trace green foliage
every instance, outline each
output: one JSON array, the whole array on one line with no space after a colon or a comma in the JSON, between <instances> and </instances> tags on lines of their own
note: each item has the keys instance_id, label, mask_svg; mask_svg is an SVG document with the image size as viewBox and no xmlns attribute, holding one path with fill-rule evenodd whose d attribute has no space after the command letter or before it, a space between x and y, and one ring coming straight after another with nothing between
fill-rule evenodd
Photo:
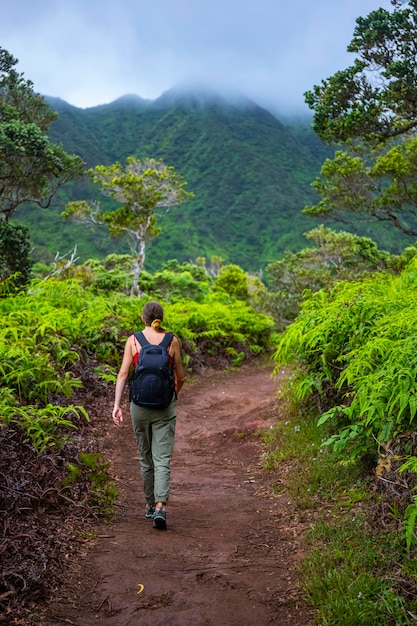
<instances>
[{"instance_id":1,"label":"green foliage","mask_svg":"<svg viewBox=\"0 0 417 626\"><path fill-rule=\"evenodd\" d=\"M279 327L283 328L297 316L304 294L330 288L338 281L353 281L379 270L399 271L409 259L410 252L401 257L379 250L375 242L368 238L359 236L346 232L336 232L322 226L308 232L305 237L314 243L314 247L304 249L297 253L286 253L282 259L270 263L266 269L266 276L270 292L264 299L265 310L275 318Z\"/></svg>"},{"instance_id":2,"label":"green foliage","mask_svg":"<svg viewBox=\"0 0 417 626\"><path fill-rule=\"evenodd\" d=\"M416 528L417 516L417 494L413 498L414 502L408 505L405 511L404 518L404 522L405 538L406 542L407 550L410 551L412 544L416 544L417 540L415 532Z\"/></svg>"},{"instance_id":3,"label":"green foliage","mask_svg":"<svg viewBox=\"0 0 417 626\"><path fill-rule=\"evenodd\" d=\"M358 483L362 477L363 469L359 463L346 463L341 459L332 454L329 449L323 446L326 433L326 428L317 426L317 419L313 412L304 412L298 407L290 409L286 407L287 415L280 415L276 423L262 436L268 449L263 458L264 465L268 470L279 469L281 464L290 463L291 467L291 479L286 488L295 500L299 508L306 509L318 509L324 502L328 505L337 502L342 506L348 507L352 500L356 502L359 497ZM279 394L281 402L286 403L285 396L280 388ZM362 492L359 499L365 499L369 497ZM275 490L280 490L278 485Z\"/></svg>"},{"instance_id":4,"label":"green foliage","mask_svg":"<svg viewBox=\"0 0 417 626\"><path fill-rule=\"evenodd\" d=\"M417 544L416 526L417 520L417 496L415 493L412 498L412 502L406 507L404 514L404 531L407 549L409 552L411 548ZM401 474L407 471L411 472L413 475L417 475L417 457L413 456L407 458L406 462L402 464L398 471Z\"/></svg>"},{"instance_id":5,"label":"green foliage","mask_svg":"<svg viewBox=\"0 0 417 626\"><path fill-rule=\"evenodd\" d=\"M18 418L38 450L54 444L54 438L62 426L69 426L64 420L67 411L76 413L80 408L65 409L65 405L75 390L83 386L81 375L86 366L98 385L100 380L114 382L115 371L120 362L126 336L141 327L141 311L146 299L133 298L119 293L98 292L95 286L85 287L80 281L48 279L43 281L32 281L28 293L20 293L0 299L0 374L3 384L0 396L1 413L6 424ZM199 288L201 298L208 285L205 270L197 266L182 266L171 263L161 274L176 269L170 288L172 303L165 303L166 325L176 332L182 341L187 362L197 368L203 361L239 364L245 358L268 350L273 321L268 316L258 314L246 303L229 299L228 304L209 295L199 303L179 297L179 288L187 277L186 287L192 290ZM107 260L107 266L123 264L123 260L116 257Z\"/></svg>"},{"instance_id":6,"label":"green foliage","mask_svg":"<svg viewBox=\"0 0 417 626\"><path fill-rule=\"evenodd\" d=\"M27 405L22 407L2 405L0 403L0 409L3 423L7 426L13 423L19 424L26 436L26 442L30 443L40 455L43 453L47 447L55 447L60 448L69 437L65 434L69 429L77 428L71 419L64 418L67 415L78 420L83 416L88 421L88 415L85 409L81 406L72 406L62 407L49 404L42 408L32 405Z\"/></svg>"},{"instance_id":7,"label":"green foliage","mask_svg":"<svg viewBox=\"0 0 417 626\"><path fill-rule=\"evenodd\" d=\"M84 358L101 359L111 364L118 354L116 343L120 329L116 323L113 302L95 297L92 292L88 298L82 286L77 281L58 281L51 279L43 282L33 282L30 294L18 294L13 297L0 299L0 348L3 356L0 365L2 379L14 394L17 402L46 403L61 396L71 397L73 390L83 384L72 372Z\"/></svg>"},{"instance_id":8,"label":"green foliage","mask_svg":"<svg viewBox=\"0 0 417 626\"><path fill-rule=\"evenodd\" d=\"M183 102L180 97L152 103L136 102L117 102L91 109L78 109L61 101L47 100L60 115L51 128L50 139L62 143L67 151L80 153L91 168L99 164L123 163L129 154L141 160L151 155L170 164L185 177L196 197L175 210L157 209L155 215L164 235L148 241L145 269L154 273L168 259L175 258L184 263L201 255L209 259L215 254L250 271L258 271L286 249L297 249L302 243L302 233L308 230L310 219L300 213L300 208L317 200L310 183L319 172L321 162L333 153L311 132L309 118L302 128L284 125L261 107L230 104L218 97L203 103L188 98ZM90 201L96 198L94 187L86 181L80 181L65 190L48 216L49 223L41 214L40 220L31 219L29 209L25 215L25 224L29 225L38 260L47 260L47 255L77 244L82 261L93 256L102 259L111 252L124 253L128 251L127 241L105 238L104 231L88 229L75 222L61 223L60 215L67 202L82 199Z\"/></svg>"},{"instance_id":9,"label":"green foliage","mask_svg":"<svg viewBox=\"0 0 417 626\"><path fill-rule=\"evenodd\" d=\"M142 294L152 295L153 299L162 300L169 302L188 299L201 303L211 290L213 280L204 267L191 263L180 263L174 259L164 264L161 269L152 274L143 270L139 279L139 287ZM128 255L122 255L110 254L102 262L96 259L90 259L81 265L75 264L55 278L59 280L66 280L70 277L75 278L85 287L91 287L95 293L105 293L110 294L117 292L128 295L133 276L132 269L132 257ZM37 263L33 272L40 277L50 275L52 267Z\"/></svg>"},{"instance_id":10,"label":"green foliage","mask_svg":"<svg viewBox=\"0 0 417 626\"><path fill-rule=\"evenodd\" d=\"M415 554L405 552L402 533L398 531L398 524L382 515L373 479L359 460L347 460L322 444L329 425L316 426L315 411L302 409L298 404L289 404L289 398L280 390L279 418L276 424L263 435L267 450L264 459L265 468L273 470L271 478L275 491L290 496L292 504L301 509L300 516L307 520L310 527L298 567L298 575L306 599L316 611L314 623L333 625L411 624L417 608L416 599L417 572ZM287 377L287 372L280 372L281 377Z\"/></svg>"},{"instance_id":11,"label":"green foliage","mask_svg":"<svg viewBox=\"0 0 417 626\"><path fill-rule=\"evenodd\" d=\"M77 267L84 268L87 272L87 276L90 272L91 279L89 282L95 290L109 293L118 291L124 293L129 293L131 283L133 278L132 265L132 256L127 254L122 255L110 254L102 262L97 259L89 259L82 265ZM76 276L81 276L78 272ZM82 283L86 284L85 279Z\"/></svg>"},{"instance_id":12,"label":"green foliage","mask_svg":"<svg viewBox=\"0 0 417 626\"><path fill-rule=\"evenodd\" d=\"M249 295L248 286L248 278L243 269L236 265L226 265L221 268L219 274L215 280L213 287L214 291L224 292L234 298L247 301Z\"/></svg>"},{"instance_id":13,"label":"green foliage","mask_svg":"<svg viewBox=\"0 0 417 626\"><path fill-rule=\"evenodd\" d=\"M32 84L14 69L17 62L10 53L0 47L0 211L7 222L19 205L30 202L45 208L49 206L52 198L60 186L79 177L83 173L84 165L80 157L67 154L60 144L52 144L46 134L50 125L56 116L40 95L34 93Z\"/></svg>"},{"instance_id":14,"label":"green foliage","mask_svg":"<svg viewBox=\"0 0 417 626\"><path fill-rule=\"evenodd\" d=\"M354 219L357 224L360 220L387 224L410 236L417 236L417 228L415 208L417 204L417 186L416 182L417 160L417 138L407 138L391 147L380 147L376 150L366 151L363 146L349 152L337 151L333 160L327 159L321 169L321 175L311 184L322 198L318 204L304 208L304 213L318 217L330 217L343 221Z\"/></svg>"},{"instance_id":15,"label":"green foliage","mask_svg":"<svg viewBox=\"0 0 417 626\"><path fill-rule=\"evenodd\" d=\"M417 67L413 45L417 34L417 3L413 0L402 2L394 0L392 13L382 8L372 12L365 18L358 18L353 39L347 50L358 55L351 67L338 72L306 94L306 101L314 111L313 128L323 140L333 143L347 143L347 152L337 151L333 160L326 159L319 176L312 185L322 198L318 203L305 207L304 213L358 224L362 221L388 225L408 236L417 236L416 212L417 190L415 183L417 167L417 144L414 135L417 124L416 87Z\"/></svg>"},{"instance_id":16,"label":"green foliage","mask_svg":"<svg viewBox=\"0 0 417 626\"><path fill-rule=\"evenodd\" d=\"M417 86L416 77L417 67L415 57L414 43L417 37L417 3L413 0L403 2L394 0L392 12L382 8L373 11L365 18L361 17L357 18L352 40L347 50L357 55L352 65L345 70L337 72L331 77L305 94L307 103L314 111L313 128L321 138L333 142L343 142L354 137L371 141L381 141L415 129L417 122Z\"/></svg>"},{"instance_id":17,"label":"green foliage","mask_svg":"<svg viewBox=\"0 0 417 626\"><path fill-rule=\"evenodd\" d=\"M30 244L28 230L25 226L12 225L3 220L0 220L0 282L17 273L13 280L14 284L18 287L25 285L29 280L31 271L32 263L29 257L30 251Z\"/></svg>"},{"instance_id":18,"label":"green foliage","mask_svg":"<svg viewBox=\"0 0 417 626\"><path fill-rule=\"evenodd\" d=\"M46 447L61 446L73 424L68 415L72 418L88 417L84 409L67 403L76 388L80 388L83 384L78 374L83 363L94 360L104 360L107 375L112 364L116 365L120 347L118 343L119 327L114 323L113 303L96 297L92 293L88 296L80 284L74 281L56 281L51 279L43 282L32 282L30 294L20 293L0 299L0 349L2 354L0 373L3 385L0 395L0 412L5 426L15 421L19 424L34 447L41 453Z\"/></svg>"},{"instance_id":19,"label":"green foliage","mask_svg":"<svg viewBox=\"0 0 417 626\"><path fill-rule=\"evenodd\" d=\"M190 263L185 263L181 264L174 260L164 264L161 270L151 274L147 272L142 272L139 282L140 290L147 294L151 294L154 298L172 302L184 299L194 300L201 303L208 294L211 287L211 280L209 276L203 268Z\"/></svg>"},{"instance_id":20,"label":"green foliage","mask_svg":"<svg viewBox=\"0 0 417 626\"><path fill-rule=\"evenodd\" d=\"M174 211L157 209L156 217L164 235L148 241L145 269L153 273L168 259L177 258L181 263L203 256L209 259L216 255L251 272L258 272L287 250L295 251L304 247L303 233L311 228L311 218L301 213L303 206L312 205L319 199L310 184L318 174L323 160L333 155L334 150L326 147L310 128L310 119L283 124L268 112L254 105L250 108L218 100L195 104L192 99L168 99L149 104L141 101L117 102L91 109L78 109L61 101L47 100L59 113L58 119L52 124L50 138L62 143L67 150L81 154L90 167L124 161L129 154L141 159L151 155L172 165L183 174L196 197ZM32 242L35 246L36 260L46 260L57 251L78 245L78 253L83 261L92 256L102 259L111 252L124 253L129 251L126 241L107 237L104 230L87 228L76 222L62 222L60 216L68 201L97 199L94 187L89 181L81 180L63 190L51 211L31 218L29 209L25 212L24 223L30 226ZM380 226L353 223L349 228L352 232L372 237L380 247L396 252L409 243L410 239ZM109 202L105 209L113 210L115 205Z\"/></svg>"},{"instance_id":21,"label":"green foliage","mask_svg":"<svg viewBox=\"0 0 417 626\"><path fill-rule=\"evenodd\" d=\"M308 214L357 221L363 219L384 222L408 235L417 235L415 208L417 204L416 180L417 162L417 143L414 137L417 124L415 43L417 22L417 1L393 1L393 12L378 9L365 18L359 18L349 50L358 54L353 65L332 77L306 94L306 101L315 112L313 127L321 138L333 143L346 142L347 152L337 151L333 160L327 160L313 186L323 198L319 203L304 210ZM323 412L318 424L331 424L333 433L326 443L336 451L344 451L351 455L376 455L379 449L388 450L392 441L396 442L401 454L409 454L410 444L404 445L401 439L416 429L417 400L415 385L417 370L415 328L417 314L412 295L416 285L416 258L402 275L382 282L381 277L357 284L353 291L340 284L329 297L325 295L310 300L301 315L311 316L305 327L302 321L285 348L282 344L277 353L279 360L289 347L300 367L296 376L294 392L305 400L314 392ZM417 514L417 502L415 494L405 510L404 527L407 550L414 543ZM412 456L399 470L408 469L416 481L417 467ZM395 623L409 623L402 611L391 617ZM323 335L319 339L310 324L317 313L314 323ZM395 598L390 598L388 604L393 607ZM399 505L394 497L394 509Z\"/></svg>"},{"instance_id":22,"label":"green foliage","mask_svg":"<svg viewBox=\"0 0 417 626\"><path fill-rule=\"evenodd\" d=\"M16 398L20 403L24 399L31 402L46 402L50 394L63 394L67 397L71 396L73 388L81 385L80 381L72 377L69 371L63 372L63 368L75 362L78 358L77 352L73 350L69 338L61 334L68 320L62 319L58 321L55 310L46 311L46 307L39 307L40 311L17 310L13 307L8 307L9 302L2 302L0 308L3 325L0 334L0 343L2 355L0 370L3 381L16 394Z\"/></svg>"},{"instance_id":23,"label":"green foliage","mask_svg":"<svg viewBox=\"0 0 417 626\"><path fill-rule=\"evenodd\" d=\"M157 207L178 205L193 195L185 191L186 184L173 168L153 159L139 160L129 155L125 169L117 162L110 166L99 165L88 171L95 183L100 184L102 193L113 198L123 205L119 208L109 212L102 211L98 202L77 201L68 203L66 210L62 214L65 219L73 217L83 222L107 227L111 236L126 236L132 259L133 282L131 288L131 294L137 294L139 277L145 264L145 249L147 240L157 235L160 229L156 225L155 211Z\"/></svg>"},{"instance_id":24,"label":"green foliage","mask_svg":"<svg viewBox=\"0 0 417 626\"><path fill-rule=\"evenodd\" d=\"M206 360L209 363L228 363L228 356L239 363L243 360L242 351L246 357L266 352L270 344L270 337L274 326L273 321L270 317L257 313L248 305L242 301L237 300L224 303L213 296L201 304L186 301L178 302L166 307L166 326L178 335L183 342L185 352L190 355L192 364L196 366Z\"/></svg>"},{"instance_id":25,"label":"green foliage","mask_svg":"<svg viewBox=\"0 0 417 626\"><path fill-rule=\"evenodd\" d=\"M354 518L320 523L309 533L308 543L312 548L303 565L303 584L310 602L318 608L317 621L321 624L332 625L343 624L347 626L383 624L393 624L405 626L414 622L413 616L417 609L417 603L414 596L405 591L407 584L413 589L416 572L413 560L404 558L397 538L394 533L381 534L373 532L364 515L358 514ZM403 564L399 565L399 560L403 560Z\"/></svg>"},{"instance_id":26,"label":"green foliage","mask_svg":"<svg viewBox=\"0 0 417 626\"><path fill-rule=\"evenodd\" d=\"M414 259L400 276L379 275L357 283L340 283L329 293L321 291L308 298L303 305L300 316L286 331L280 340L274 357L279 364L295 362L298 368L292 382L294 396L300 401L309 401L313 398L323 413L320 423L330 420L335 431L330 441L340 449L348 447L352 454L363 453L376 453L378 446L415 426L417 407L415 380L417 373L417 348L414 330L417 322L417 312L414 294L417 278L417 264Z\"/></svg>"}]
</instances>

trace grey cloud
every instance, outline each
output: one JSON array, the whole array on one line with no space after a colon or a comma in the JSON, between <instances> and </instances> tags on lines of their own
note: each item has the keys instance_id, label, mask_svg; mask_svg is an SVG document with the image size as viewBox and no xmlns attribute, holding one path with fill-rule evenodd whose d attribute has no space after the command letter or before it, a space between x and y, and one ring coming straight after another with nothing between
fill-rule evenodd
<instances>
[{"instance_id":1,"label":"grey cloud","mask_svg":"<svg viewBox=\"0 0 417 626\"><path fill-rule=\"evenodd\" d=\"M345 51L351 38L356 18L380 7L391 8L390 0L320 0L316 3L309 0L260 0L250 2L246 0L161 0L157 3L146 0L70 0L15 0L11 3L0 0L0 44L19 59L19 69L33 81L37 91L62 98L78 106L91 106L112 100L126 93L135 93L146 98L155 98L163 91L186 79L197 78L218 84L223 83L236 87L253 99L270 103L282 108L305 109L303 93L339 69L343 69L354 58Z\"/></svg>"}]
</instances>

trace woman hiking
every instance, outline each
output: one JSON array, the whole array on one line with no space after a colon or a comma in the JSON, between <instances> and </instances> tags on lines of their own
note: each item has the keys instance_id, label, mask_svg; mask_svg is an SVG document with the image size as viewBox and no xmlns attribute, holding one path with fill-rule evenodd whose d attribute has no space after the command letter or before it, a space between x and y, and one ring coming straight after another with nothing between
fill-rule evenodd
<instances>
[{"instance_id":1,"label":"woman hiking","mask_svg":"<svg viewBox=\"0 0 417 626\"><path fill-rule=\"evenodd\" d=\"M153 519L153 528L166 529L166 505L169 499L170 483L170 464L173 450L176 420L176 398L184 383L184 376L179 339L173 333L169 333L161 326L164 315L163 307L156 300L146 303L142 310L142 321L145 325L144 330L128 337L125 346L123 360L117 377L114 406L112 414L114 424L118 426L124 421L121 406L121 400L131 365L136 366L142 355L144 365L146 361L145 355L148 351L162 353L162 349L152 349L152 346L162 346L168 353L170 366L173 372L173 387L168 392L168 397L164 404L161 397L151 402L142 402L139 397L130 400L130 411L133 429L140 453L140 465L146 502L145 517ZM154 408L161 403L164 408ZM155 389L154 385L150 385L148 389ZM135 404L140 401L141 405Z\"/></svg>"}]
</instances>

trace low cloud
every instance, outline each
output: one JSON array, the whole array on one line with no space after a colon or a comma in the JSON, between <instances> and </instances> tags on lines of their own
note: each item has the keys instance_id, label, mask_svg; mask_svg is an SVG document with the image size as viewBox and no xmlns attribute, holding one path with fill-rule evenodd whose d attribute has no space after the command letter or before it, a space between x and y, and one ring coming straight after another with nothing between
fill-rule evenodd
<instances>
[{"instance_id":1,"label":"low cloud","mask_svg":"<svg viewBox=\"0 0 417 626\"><path fill-rule=\"evenodd\" d=\"M11 3L0 0L2 16L0 27L1 45L19 59L18 69L33 82L36 90L46 95L59 97L77 106L86 107L109 102L127 93L132 93L152 99L181 81L198 79L214 86L224 84L237 89L261 103L268 103L282 109L306 110L303 93L335 72L351 63L354 57L346 52L357 17L366 15L380 6L390 10L391 1L356 0L340 3L329 0L313 3L308 0L295 0L290 3L273 0L259 0L255 3L244 0L212 0L206 3L195 0L161 0L157 4L144 0L120 0L117 4L110 0L70 0L15 0Z\"/></svg>"}]
</instances>

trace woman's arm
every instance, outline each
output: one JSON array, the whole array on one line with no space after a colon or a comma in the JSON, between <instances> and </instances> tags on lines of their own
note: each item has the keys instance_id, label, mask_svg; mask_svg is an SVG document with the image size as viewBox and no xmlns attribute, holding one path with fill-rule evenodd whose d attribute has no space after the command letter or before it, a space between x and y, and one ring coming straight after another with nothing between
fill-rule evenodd
<instances>
[{"instance_id":1,"label":"woman's arm","mask_svg":"<svg viewBox=\"0 0 417 626\"><path fill-rule=\"evenodd\" d=\"M133 335L127 339L125 346L123 359L117 378L115 392L115 399L112 414L114 425L120 425L123 421L123 416L121 406L121 401L126 382L129 372L130 367L133 361Z\"/></svg>"},{"instance_id":2,"label":"woman's arm","mask_svg":"<svg viewBox=\"0 0 417 626\"><path fill-rule=\"evenodd\" d=\"M174 369L176 385L176 389L177 393L181 390L185 380L182 362L181 353L180 343L177 337L175 335L172 342L172 356L174 361L175 369Z\"/></svg>"}]
</instances>

